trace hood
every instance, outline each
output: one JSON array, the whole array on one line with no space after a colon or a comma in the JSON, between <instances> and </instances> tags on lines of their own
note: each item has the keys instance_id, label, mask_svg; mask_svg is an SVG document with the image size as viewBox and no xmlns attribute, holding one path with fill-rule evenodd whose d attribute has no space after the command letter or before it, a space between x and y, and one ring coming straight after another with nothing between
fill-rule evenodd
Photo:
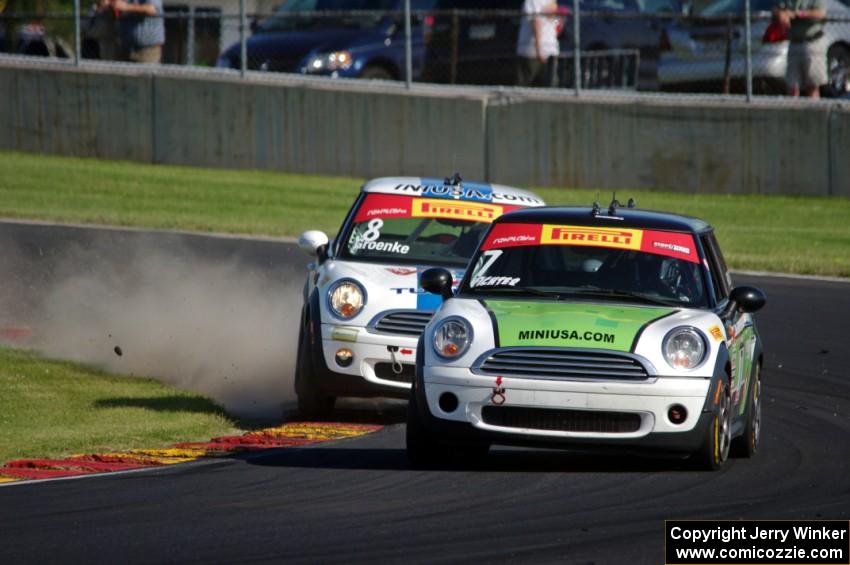
<instances>
[{"instance_id":1,"label":"hood","mask_svg":"<svg viewBox=\"0 0 850 565\"><path fill-rule=\"evenodd\" d=\"M616 305L607 305L595 303L563 303L547 301L535 301L515 300L510 301L488 300L483 303L492 314L499 347L522 346L547 346L613 350L627 352L632 351L643 329L651 323L677 312L675 308Z\"/></svg>"}]
</instances>

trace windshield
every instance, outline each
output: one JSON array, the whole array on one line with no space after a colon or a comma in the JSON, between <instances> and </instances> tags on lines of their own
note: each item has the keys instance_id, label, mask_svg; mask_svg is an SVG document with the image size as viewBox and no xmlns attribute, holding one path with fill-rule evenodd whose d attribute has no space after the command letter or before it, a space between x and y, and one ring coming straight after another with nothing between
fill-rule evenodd
<instances>
[{"instance_id":1,"label":"windshield","mask_svg":"<svg viewBox=\"0 0 850 565\"><path fill-rule=\"evenodd\" d=\"M260 31L280 31L303 30L319 28L340 27L366 28L373 27L383 18L384 12L398 9L398 4L396 0L290 0L279 7L269 19L262 23L260 27ZM372 14L351 14L357 11L372 11Z\"/></svg>"},{"instance_id":2,"label":"windshield","mask_svg":"<svg viewBox=\"0 0 850 565\"><path fill-rule=\"evenodd\" d=\"M361 202L340 252L341 257L376 262L455 266L466 266L491 222L499 215L519 207L441 198L426 198L370 193Z\"/></svg>"},{"instance_id":3,"label":"windshield","mask_svg":"<svg viewBox=\"0 0 850 565\"><path fill-rule=\"evenodd\" d=\"M474 261L474 266L461 287L461 292L476 295L510 295L553 299L582 298L638 302L652 304L697 307L707 307L706 290L693 236L686 233L645 230L600 228L576 226L529 224L498 224L488 235Z\"/></svg>"}]
</instances>

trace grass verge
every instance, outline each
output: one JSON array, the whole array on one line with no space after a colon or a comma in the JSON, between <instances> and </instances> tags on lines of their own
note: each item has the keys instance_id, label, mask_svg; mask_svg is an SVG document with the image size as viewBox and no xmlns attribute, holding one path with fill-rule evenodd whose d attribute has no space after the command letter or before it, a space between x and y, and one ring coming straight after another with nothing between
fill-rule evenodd
<instances>
[{"instance_id":1,"label":"grass verge","mask_svg":"<svg viewBox=\"0 0 850 565\"><path fill-rule=\"evenodd\" d=\"M0 347L0 463L19 458L34 457L57 457L83 453L110 452L133 448L158 448L182 441L207 440L212 437L238 432L235 422L229 418L221 407L204 397L172 388L150 379L112 376L95 370L64 362L48 361L31 352Z\"/></svg>"},{"instance_id":2,"label":"grass verge","mask_svg":"<svg viewBox=\"0 0 850 565\"><path fill-rule=\"evenodd\" d=\"M362 179L234 170L206 169L0 152L0 216L68 222L92 223L211 232L295 236L305 229L319 229L334 234L358 191ZM670 211L703 218L714 225L731 268L849 277L850 269L850 199L841 198L717 195L643 191L623 189L618 192L622 201L634 196L641 208ZM591 204L598 191L557 188L536 188L549 204ZM599 196L605 206L611 196L607 190Z\"/></svg>"}]
</instances>

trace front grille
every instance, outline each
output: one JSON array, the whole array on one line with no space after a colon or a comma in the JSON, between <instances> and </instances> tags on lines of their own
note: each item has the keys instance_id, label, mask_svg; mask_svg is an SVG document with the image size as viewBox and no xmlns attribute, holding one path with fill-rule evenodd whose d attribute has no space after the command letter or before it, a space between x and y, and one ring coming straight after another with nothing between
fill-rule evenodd
<instances>
[{"instance_id":1,"label":"front grille","mask_svg":"<svg viewBox=\"0 0 850 565\"><path fill-rule=\"evenodd\" d=\"M554 409L498 406L486 406L482 408L482 420L487 424L500 427L533 429L538 430L595 433L629 433L638 431L641 424L641 415L633 413Z\"/></svg>"},{"instance_id":2,"label":"front grille","mask_svg":"<svg viewBox=\"0 0 850 565\"><path fill-rule=\"evenodd\" d=\"M380 379L406 383L412 383L414 378L415 366L412 364L401 363L402 370L401 373L397 374L392 370L392 363L381 362L375 364L375 375Z\"/></svg>"},{"instance_id":3,"label":"front grille","mask_svg":"<svg viewBox=\"0 0 850 565\"><path fill-rule=\"evenodd\" d=\"M647 380L649 376L647 369L635 358L617 353L600 351L581 351L552 348L550 349L504 349L494 352L480 365L479 370L484 373L499 375L513 374L534 377L557 379L627 380L634 381Z\"/></svg>"},{"instance_id":4,"label":"front grille","mask_svg":"<svg viewBox=\"0 0 850 565\"><path fill-rule=\"evenodd\" d=\"M431 319L433 315L433 311L410 310L392 312L382 317L375 325L375 330L382 333L396 334L414 336L420 336Z\"/></svg>"}]
</instances>

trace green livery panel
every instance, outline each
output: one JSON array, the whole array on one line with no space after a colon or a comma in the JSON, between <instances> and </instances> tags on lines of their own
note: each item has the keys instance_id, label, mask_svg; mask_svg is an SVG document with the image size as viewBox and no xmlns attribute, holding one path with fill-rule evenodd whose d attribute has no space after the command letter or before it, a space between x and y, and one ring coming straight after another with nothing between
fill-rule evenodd
<instances>
[{"instance_id":1,"label":"green livery panel","mask_svg":"<svg viewBox=\"0 0 850 565\"><path fill-rule=\"evenodd\" d=\"M607 306L598 304L554 303L550 301L508 301L489 300L484 303L494 315L498 329L499 347L520 346L548 346L613 350L627 352L631 351L635 338L645 325L673 313L676 309L651 307Z\"/></svg>"}]
</instances>

